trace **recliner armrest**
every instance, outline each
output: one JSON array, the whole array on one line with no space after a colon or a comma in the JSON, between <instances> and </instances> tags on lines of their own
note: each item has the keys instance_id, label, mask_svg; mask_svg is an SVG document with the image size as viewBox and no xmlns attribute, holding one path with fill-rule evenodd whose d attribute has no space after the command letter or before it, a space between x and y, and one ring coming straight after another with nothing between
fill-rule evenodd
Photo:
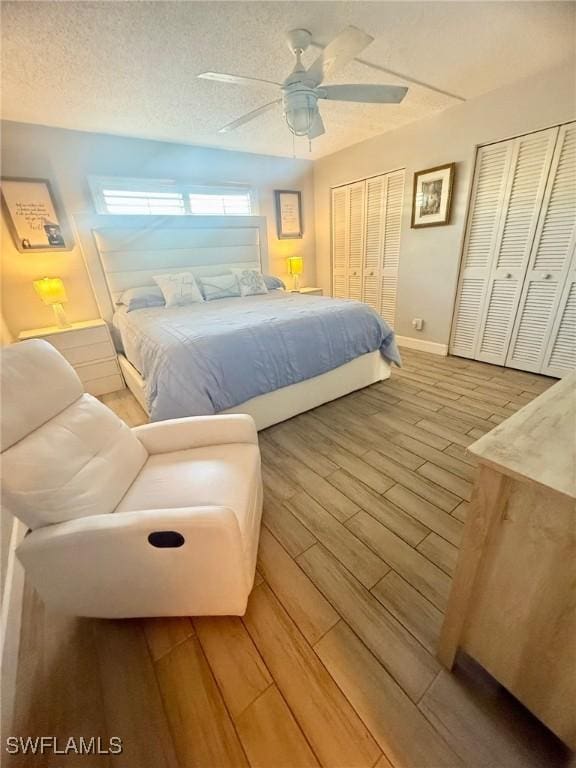
<instances>
[{"instance_id":1,"label":"recliner armrest","mask_svg":"<svg viewBox=\"0 0 576 768\"><path fill-rule=\"evenodd\" d=\"M254 421L251 416L242 414L190 417L152 423L133 428L133 433L140 441L149 454L155 454L171 452L213 445L239 443L258 444L257 432Z\"/></svg>"}]
</instances>

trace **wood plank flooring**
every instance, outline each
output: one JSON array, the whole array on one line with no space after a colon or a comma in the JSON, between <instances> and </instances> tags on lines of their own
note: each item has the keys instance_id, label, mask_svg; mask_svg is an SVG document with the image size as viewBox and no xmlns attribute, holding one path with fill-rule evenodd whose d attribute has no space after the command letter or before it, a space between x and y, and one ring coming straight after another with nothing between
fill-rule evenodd
<instances>
[{"instance_id":1,"label":"wood plank flooring","mask_svg":"<svg viewBox=\"0 0 576 768\"><path fill-rule=\"evenodd\" d=\"M125 753L93 759L93 764L134 768L308 768L431 768L469 766L473 768L561 768L569 763L568 751L517 702L468 659L461 659L452 675L443 670L434 656L475 474L474 461L465 448L555 382L547 378L456 358L444 358L403 350L404 367L391 378L260 433L265 497L256 584L244 618L187 618L113 622L65 619L50 614L31 591L27 591L18 679L16 733L122 737ZM128 391L104 397L104 401L133 426L146 418ZM58 765L57 760L23 762L11 757L7 765ZM92 765L85 757L77 765Z\"/></svg>"}]
</instances>

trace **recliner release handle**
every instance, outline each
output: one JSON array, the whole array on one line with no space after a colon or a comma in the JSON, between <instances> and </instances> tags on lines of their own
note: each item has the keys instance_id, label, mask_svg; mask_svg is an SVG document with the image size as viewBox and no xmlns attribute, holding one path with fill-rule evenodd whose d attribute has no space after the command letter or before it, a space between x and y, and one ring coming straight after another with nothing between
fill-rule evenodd
<instances>
[{"instance_id":1,"label":"recliner release handle","mask_svg":"<svg viewBox=\"0 0 576 768\"><path fill-rule=\"evenodd\" d=\"M153 546L157 548L177 548L183 546L185 539L181 533L174 531L156 531L148 534L148 542Z\"/></svg>"}]
</instances>

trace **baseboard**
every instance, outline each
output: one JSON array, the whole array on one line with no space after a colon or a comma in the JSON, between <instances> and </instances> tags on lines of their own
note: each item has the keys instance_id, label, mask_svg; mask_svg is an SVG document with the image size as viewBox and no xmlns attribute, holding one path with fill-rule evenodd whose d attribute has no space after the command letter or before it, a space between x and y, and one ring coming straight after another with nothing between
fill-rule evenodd
<instances>
[{"instance_id":1,"label":"baseboard","mask_svg":"<svg viewBox=\"0 0 576 768\"><path fill-rule=\"evenodd\" d=\"M22 615L24 584L24 571L16 556L16 550L23 538L27 529L21 522L15 519L12 526L0 616L0 647L1 705L0 720L1 730L3 734L9 733L13 720L16 691L16 684Z\"/></svg>"},{"instance_id":2,"label":"baseboard","mask_svg":"<svg viewBox=\"0 0 576 768\"><path fill-rule=\"evenodd\" d=\"M430 341L410 337L396 336L396 340L399 346L426 352L443 356L447 356L448 352L448 345Z\"/></svg>"}]
</instances>

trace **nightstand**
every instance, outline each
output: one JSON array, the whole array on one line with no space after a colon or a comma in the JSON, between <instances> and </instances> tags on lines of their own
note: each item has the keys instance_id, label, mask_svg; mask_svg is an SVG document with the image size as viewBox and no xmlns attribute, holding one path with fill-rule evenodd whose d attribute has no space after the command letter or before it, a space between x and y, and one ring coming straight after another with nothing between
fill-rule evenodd
<instances>
[{"instance_id":1,"label":"nightstand","mask_svg":"<svg viewBox=\"0 0 576 768\"><path fill-rule=\"evenodd\" d=\"M70 327L62 328L56 326L23 331L19 335L19 341L35 338L44 339L54 346L68 361L73 367L84 385L85 391L97 396L122 389L125 385L117 360L117 356L108 326L103 319L71 323Z\"/></svg>"},{"instance_id":2,"label":"nightstand","mask_svg":"<svg viewBox=\"0 0 576 768\"><path fill-rule=\"evenodd\" d=\"M299 290L299 293L303 294L314 295L323 295L323 292L321 288L315 287L304 287Z\"/></svg>"}]
</instances>

